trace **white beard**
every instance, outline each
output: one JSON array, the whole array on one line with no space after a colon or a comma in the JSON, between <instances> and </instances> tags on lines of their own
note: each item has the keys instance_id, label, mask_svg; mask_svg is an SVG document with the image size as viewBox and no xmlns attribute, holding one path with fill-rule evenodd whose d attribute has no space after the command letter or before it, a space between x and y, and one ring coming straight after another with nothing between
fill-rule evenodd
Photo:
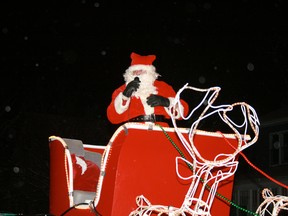
<instances>
[{"instance_id":1,"label":"white beard","mask_svg":"<svg viewBox=\"0 0 288 216\"><path fill-rule=\"evenodd\" d=\"M149 115L154 113L154 108L147 104L147 97L151 95L152 94L157 94L157 90L155 86L153 85L155 80L154 78L152 79L151 79L152 77L147 74L142 74L144 75L140 75L139 80L140 78L140 85L138 89L134 94L134 96L141 99L144 109L146 115Z\"/></svg>"},{"instance_id":2,"label":"white beard","mask_svg":"<svg viewBox=\"0 0 288 216\"><path fill-rule=\"evenodd\" d=\"M132 71L129 67L124 74L124 78L126 83L127 84L133 80L136 78L134 77L138 77L140 81L140 85L136 92L135 92L131 95L143 99L145 98L146 99L149 95L158 93L156 88L154 85L155 80L158 78L159 74L157 73L153 70L144 70L146 71L142 74L138 75L133 75L133 70L138 69L138 68L134 66ZM139 69L142 69L140 66Z\"/></svg>"},{"instance_id":3,"label":"white beard","mask_svg":"<svg viewBox=\"0 0 288 216\"><path fill-rule=\"evenodd\" d=\"M153 77L148 77L150 76L146 74L139 76L140 81L140 85L136 92L135 92L134 96L138 98L138 97L142 98L146 98L150 95L153 94L157 94L157 90L154 84L155 79L150 79Z\"/></svg>"},{"instance_id":4,"label":"white beard","mask_svg":"<svg viewBox=\"0 0 288 216\"><path fill-rule=\"evenodd\" d=\"M148 105L146 101L148 96L152 94L156 94L158 93L157 89L154 85L155 80L161 75L157 74L154 69L149 67L145 68L144 73L136 75L133 75L133 71L139 69L143 69L143 66L133 66L133 70L130 68L127 69L124 75L124 77L126 84L127 84L133 80L137 77L138 77L140 81L140 85L136 92L135 92L131 95L141 99L139 100L141 100L144 107L145 113L146 115L153 114L154 112L154 108Z\"/></svg>"}]
</instances>

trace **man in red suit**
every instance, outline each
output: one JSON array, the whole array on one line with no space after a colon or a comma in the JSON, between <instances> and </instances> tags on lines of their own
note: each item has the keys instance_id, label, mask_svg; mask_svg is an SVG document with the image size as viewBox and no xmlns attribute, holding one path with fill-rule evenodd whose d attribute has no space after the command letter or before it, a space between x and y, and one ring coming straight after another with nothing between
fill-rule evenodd
<instances>
[{"instance_id":1,"label":"man in red suit","mask_svg":"<svg viewBox=\"0 0 288 216\"><path fill-rule=\"evenodd\" d=\"M152 64L156 57L155 55L142 56L132 52L131 55L131 66L127 69L123 75L125 83L113 92L111 102L107 109L107 116L109 121L114 124L117 124L129 121L132 122L149 122L160 123L165 126L168 126L167 121L170 117L169 110L173 107L173 103L176 93L171 86L163 81L156 80L160 75L157 73L155 68ZM180 109L185 116L188 114L188 105L185 101L181 100L181 104L172 111L175 119L180 119Z\"/></svg>"}]
</instances>

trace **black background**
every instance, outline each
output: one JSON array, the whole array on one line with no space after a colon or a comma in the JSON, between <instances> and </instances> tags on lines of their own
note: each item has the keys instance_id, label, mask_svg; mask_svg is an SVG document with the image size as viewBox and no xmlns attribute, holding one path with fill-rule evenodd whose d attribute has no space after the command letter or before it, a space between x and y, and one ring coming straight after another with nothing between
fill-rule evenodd
<instances>
[{"instance_id":1,"label":"black background","mask_svg":"<svg viewBox=\"0 0 288 216\"><path fill-rule=\"evenodd\" d=\"M202 88L217 86L221 87L219 102L230 103L244 101L254 107L260 117L287 106L288 93L287 58L287 7L284 0L262 1L177 1L106 1L72 0L67 2L39 1L1 1L1 59L0 68L1 74L0 97L0 150L1 154L0 185L0 211L6 211L28 213L48 213L49 165L48 136L53 135L80 139L86 143L106 145L116 126L109 123L106 118L106 112L113 90L123 83L122 75L130 64L130 53L135 52L142 55L155 54L157 58L154 63L161 79L171 84L176 91L188 82L190 86Z\"/></svg>"}]
</instances>

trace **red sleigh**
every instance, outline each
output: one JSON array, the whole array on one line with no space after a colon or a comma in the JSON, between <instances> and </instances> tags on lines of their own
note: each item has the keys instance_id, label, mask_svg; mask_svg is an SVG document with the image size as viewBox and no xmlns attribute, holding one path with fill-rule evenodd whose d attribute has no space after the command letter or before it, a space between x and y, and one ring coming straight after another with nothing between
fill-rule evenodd
<instances>
[{"instance_id":1,"label":"red sleigh","mask_svg":"<svg viewBox=\"0 0 288 216\"><path fill-rule=\"evenodd\" d=\"M107 146L100 146L88 144L84 144L79 140L64 139L54 136L49 137L50 155L50 213L56 216L64 215L75 216L88 216L92 215L113 216L127 216L139 207L136 202L137 197L144 196L152 204L180 208L192 181L181 178L176 174L180 172L182 176L189 176L192 172L190 166L183 160L176 164L176 158L185 158L189 161L191 158L183 146L176 133L174 128L166 127L162 127L158 125L137 123L126 123L119 127L111 138ZM215 156L221 153L226 154L232 154L237 146L239 141L234 134L220 134L215 132L211 132L196 130L194 138L194 143L201 155L209 160L213 160ZM91 160L101 168L97 186L94 191L73 190L73 167L71 154L81 155L87 159ZM227 201L231 200L232 195L234 175L232 175L224 181L220 182L217 188L217 195L213 202L211 209L211 215L229 215L230 209L230 205ZM180 133L187 138L189 132L189 128L179 128ZM208 196L210 188L206 187L204 192L204 196ZM250 137L248 135L245 138L247 141ZM227 144L227 139L232 146Z\"/></svg>"}]
</instances>

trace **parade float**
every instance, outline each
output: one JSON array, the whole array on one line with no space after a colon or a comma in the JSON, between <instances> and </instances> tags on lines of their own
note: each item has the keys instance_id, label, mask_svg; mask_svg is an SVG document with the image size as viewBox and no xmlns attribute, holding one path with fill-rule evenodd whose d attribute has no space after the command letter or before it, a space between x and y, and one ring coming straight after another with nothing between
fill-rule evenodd
<instances>
[{"instance_id":1,"label":"parade float","mask_svg":"<svg viewBox=\"0 0 288 216\"><path fill-rule=\"evenodd\" d=\"M178 127L175 119L171 118L172 127L166 127L150 122L142 123L128 122L119 126L105 147L89 144L83 144L81 140L77 140L55 136L49 137L50 157L50 211L51 215L88 216L92 215L115 216L180 215L229 215L231 207L238 206L231 201L233 188L234 175L237 170L239 153L257 141L259 132L259 121L255 110L249 105L244 102L214 106L214 102L218 96L220 88L214 87L207 89L194 88L187 84L177 92L174 107L180 102L181 94L185 91L200 92L204 95L198 106L191 110L187 116L182 116L183 120L188 120L194 117L191 127ZM229 128L231 132L198 130L199 123L215 115ZM269 204L274 203L276 199L270 200L260 206L255 215L265 215ZM235 123L230 116L236 110L240 110L242 123ZM287 197L278 198L278 208L287 209ZM200 110L200 114L195 118L195 113ZM266 190L267 199L271 194Z\"/></svg>"}]
</instances>

